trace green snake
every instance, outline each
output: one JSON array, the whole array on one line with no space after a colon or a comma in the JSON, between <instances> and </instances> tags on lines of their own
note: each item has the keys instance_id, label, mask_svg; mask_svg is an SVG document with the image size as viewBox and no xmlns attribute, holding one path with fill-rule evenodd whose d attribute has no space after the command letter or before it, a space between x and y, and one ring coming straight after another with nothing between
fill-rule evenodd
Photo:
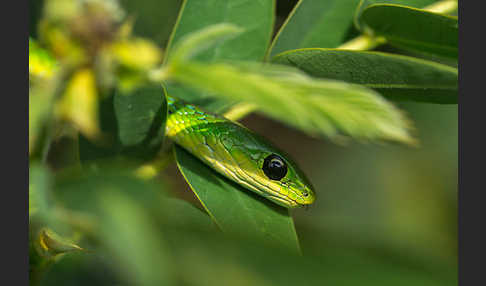
<instances>
[{"instance_id":1,"label":"green snake","mask_svg":"<svg viewBox=\"0 0 486 286\"><path fill-rule=\"evenodd\" d=\"M274 147L264 139L238 123L229 120L221 116L206 112L195 106L169 96L168 97L168 115L166 127L166 133L168 137L222 175L256 193L284 207L291 208L312 204L315 200L315 194L311 185L305 176L291 159L281 151ZM54 59L44 50L39 47L33 40L29 38L29 75L51 77L57 65Z\"/></svg>"},{"instance_id":2,"label":"green snake","mask_svg":"<svg viewBox=\"0 0 486 286\"><path fill-rule=\"evenodd\" d=\"M167 95L168 109L168 116L166 126L166 134L173 141L219 173L252 191L286 208L293 208L312 204L315 200L315 194L309 181L295 163L284 153L273 146L262 137L251 131L240 124L227 119L222 116L209 113L195 106Z\"/></svg>"}]
</instances>

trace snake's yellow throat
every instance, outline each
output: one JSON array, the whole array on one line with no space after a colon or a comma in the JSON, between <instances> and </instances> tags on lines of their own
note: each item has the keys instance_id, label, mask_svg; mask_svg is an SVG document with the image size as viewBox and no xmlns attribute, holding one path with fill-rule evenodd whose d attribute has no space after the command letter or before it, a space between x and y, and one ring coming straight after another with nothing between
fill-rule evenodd
<instances>
[{"instance_id":1,"label":"snake's yellow throat","mask_svg":"<svg viewBox=\"0 0 486 286\"><path fill-rule=\"evenodd\" d=\"M252 191L284 207L291 208L312 204L315 200L315 194L309 181L294 162L286 155L273 146L264 139L241 125L223 117L207 113L194 106L168 96L169 115L167 119L166 133L169 138L221 174Z\"/></svg>"}]
</instances>

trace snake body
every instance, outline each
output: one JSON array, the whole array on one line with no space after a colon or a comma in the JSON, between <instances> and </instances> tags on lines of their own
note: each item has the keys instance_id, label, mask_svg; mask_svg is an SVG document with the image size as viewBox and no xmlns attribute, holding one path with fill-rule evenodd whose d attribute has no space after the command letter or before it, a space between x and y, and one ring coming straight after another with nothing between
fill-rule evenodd
<instances>
[{"instance_id":1,"label":"snake body","mask_svg":"<svg viewBox=\"0 0 486 286\"><path fill-rule=\"evenodd\" d=\"M294 162L284 153L273 146L265 139L238 123L227 119L222 116L206 112L196 106L187 103L168 95L168 115L166 127L166 134L173 141L222 175L256 193L280 205L289 208L308 205L314 202L315 196L310 183Z\"/></svg>"},{"instance_id":2,"label":"snake body","mask_svg":"<svg viewBox=\"0 0 486 286\"><path fill-rule=\"evenodd\" d=\"M168 109L168 114L166 126L166 133L169 138L221 174L252 191L280 205L289 208L308 205L314 202L315 196L311 185L305 176L291 159L264 139L240 124L229 120L221 116L206 112L196 106L187 103L167 95ZM50 77L57 64L29 38L29 75L39 76L44 75Z\"/></svg>"}]
</instances>

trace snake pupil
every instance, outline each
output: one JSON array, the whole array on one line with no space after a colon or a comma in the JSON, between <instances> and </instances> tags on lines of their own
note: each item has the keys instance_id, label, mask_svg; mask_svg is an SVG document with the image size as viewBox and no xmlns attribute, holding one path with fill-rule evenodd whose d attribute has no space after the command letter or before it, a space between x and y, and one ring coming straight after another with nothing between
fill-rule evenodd
<instances>
[{"instance_id":1,"label":"snake pupil","mask_svg":"<svg viewBox=\"0 0 486 286\"><path fill-rule=\"evenodd\" d=\"M283 159L279 156L275 154L271 154L265 158L262 169L267 177L273 180L281 180L286 175L287 171L287 166Z\"/></svg>"}]
</instances>

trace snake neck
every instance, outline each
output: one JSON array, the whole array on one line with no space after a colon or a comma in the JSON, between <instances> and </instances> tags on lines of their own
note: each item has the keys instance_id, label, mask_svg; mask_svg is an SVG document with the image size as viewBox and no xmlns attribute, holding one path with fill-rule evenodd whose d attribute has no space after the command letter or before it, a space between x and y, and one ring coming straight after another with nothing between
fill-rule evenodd
<instances>
[{"instance_id":1,"label":"snake neck","mask_svg":"<svg viewBox=\"0 0 486 286\"><path fill-rule=\"evenodd\" d=\"M170 115L188 106L189 105L182 100L175 98L171 96L167 95L168 113Z\"/></svg>"}]
</instances>

